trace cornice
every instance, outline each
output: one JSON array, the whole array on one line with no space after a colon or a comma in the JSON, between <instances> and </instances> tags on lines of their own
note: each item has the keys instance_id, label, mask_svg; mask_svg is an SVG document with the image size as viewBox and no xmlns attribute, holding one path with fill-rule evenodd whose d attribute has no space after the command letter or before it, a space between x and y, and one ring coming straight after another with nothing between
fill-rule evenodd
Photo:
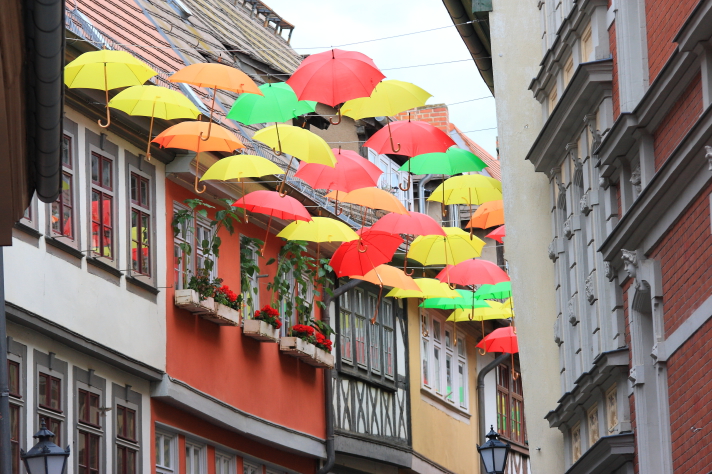
<instances>
[{"instance_id":1,"label":"cornice","mask_svg":"<svg viewBox=\"0 0 712 474\"><path fill-rule=\"evenodd\" d=\"M632 463L635 451L635 437L633 433L622 434L602 437L577 460L566 472L566 474L608 474L616 471L627 463Z\"/></svg>"}]
</instances>

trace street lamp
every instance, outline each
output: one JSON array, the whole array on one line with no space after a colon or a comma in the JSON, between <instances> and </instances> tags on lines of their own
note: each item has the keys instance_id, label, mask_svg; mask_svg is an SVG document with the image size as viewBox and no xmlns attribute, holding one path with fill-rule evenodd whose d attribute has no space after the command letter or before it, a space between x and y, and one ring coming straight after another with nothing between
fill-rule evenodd
<instances>
[{"instance_id":1,"label":"street lamp","mask_svg":"<svg viewBox=\"0 0 712 474\"><path fill-rule=\"evenodd\" d=\"M66 461L70 454L70 450L69 446L64 450L49 440L55 436L51 431L47 429L44 418L42 419L40 430L32 437L40 441L26 453L21 449L21 456L28 474L63 474L65 469Z\"/></svg>"},{"instance_id":2,"label":"street lamp","mask_svg":"<svg viewBox=\"0 0 712 474\"><path fill-rule=\"evenodd\" d=\"M495 431L491 425L491 431L485 437L489 440L481 446L477 446L478 453L479 452L487 474L504 474L508 455L510 450L510 444L499 441L499 434Z\"/></svg>"}]
</instances>

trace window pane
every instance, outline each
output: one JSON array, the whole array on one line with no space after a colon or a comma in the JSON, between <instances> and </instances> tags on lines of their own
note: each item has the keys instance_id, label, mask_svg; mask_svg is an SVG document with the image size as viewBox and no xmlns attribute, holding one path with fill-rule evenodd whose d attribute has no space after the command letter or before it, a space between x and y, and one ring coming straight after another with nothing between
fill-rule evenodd
<instances>
[{"instance_id":1,"label":"window pane","mask_svg":"<svg viewBox=\"0 0 712 474\"><path fill-rule=\"evenodd\" d=\"M90 443L90 454L89 465L92 470L98 469L99 463L99 437L94 435L89 435Z\"/></svg>"},{"instance_id":2,"label":"window pane","mask_svg":"<svg viewBox=\"0 0 712 474\"><path fill-rule=\"evenodd\" d=\"M92 153L91 161L91 165L92 181L98 183L99 183L99 159L97 155L93 154Z\"/></svg>"},{"instance_id":3,"label":"window pane","mask_svg":"<svg viewBox=\"0 0 712 474\"><path fill-rule=\"evenodd\" d=\"M138 178L135 174L132 173L130 177L130 191L131 201L138 203L139 201Z\"/></svg>"},{"instance_id":4,"label":"window pane","mask_svg":"<svg viewBox=\"0 0 712 474\"><path fill-rule=\"evenodd\" d=\"M19 364L13 361L8 361L8 374L9 390L11 394L20 395Z\"/></svg>"},{"instance_id":5,"label":"window pane","mask_svg":"<svg viewBox=\"0 0 712 474\"><path fill-rule=\"evenodd\" d=\"M451 334L449 330L445 330L445 340L446 348L451 349L452 349L452 341Z\"/></svg>"},{"instance_id":6,"label":"window pane","mask_svg":"<svg viewBox=\"0 0 712 474\"><path fill-rule=\"evenodd\" d=\"M87 452L88 448L87 443L87 434L79 430L78 437L78 461L80 468L80 472L82 466L86 467ZM87 472L85 470L81 472Z\"/></svg>"},{"instance_id":7,"label":"window pane","mask_svg":"<svg viewBox=\"0 0 712 474\"><path fill-rule=\"evenodd\" d=\"M370 337L369 341L370 345L370 357L371 367L373 371L380 372L381 367L380 364L380 354L381 350L380 345L380 325L376 323L377 324L370 324Z\"/></svg>"},{"instance_id":8,"label":"window pane","mask_svg":"<svg viewBox=\"0 0 712 474\"><path fill-rule=\"evenodd\" d=\"M48 383L48 376L44 375L45 374L40 374L39 379L39 386L38 390L39 398L38 404L48 406L48 397L47 395L48 391L47 387Z\"/></svg>"},{"instance_id":9,"label":"window pane","mask_svg":"<svg viewBox=\"0 0 712 474\"><path fill-rule=\"evenodd\" d=\"M356 356L356 360L358 364L365 365L366 363L366 319L357 315L355 318L355 334Z\"/></svg>"},{"instance_id":10,"label":"window pane","mask_svg":"<svg viewBox=\"0 0 712 474\"><path fill-rule=\"evenodd\" d=\"M127 431L126 435L129 439L134 440L136 439L135 432L135 412L132 410L127 410L126 425Z\"/></svg>"},{"instance_id":11,"label":"window pane","mask_svg":"<svg viewBox=\"0 0 712 474\"><path fill-rule=\"evenodd\" d=\"M148 181L144 179L140 179L140 204L144 207L148 209L149 207L148 185Z\"/></svg>"},{"instance_id":12,"label":"window pane","mask_svg":"<svg viewBox=\"0 0 712 474\"><path fill-rule=\"evenodd\" d=\"M467 407L466 394L466 385L467 383L465 371L465 367L463 363L458 363L458 375L459 379L458 381L459 399L459 403L461 407Z\"/></svg>"},{"instance_id":13,"label":"window pane","mask_svg":"<svg viewBox=\"0 0 712 474\"><path fill-rule=\"evenodd\" d=\"M101 182L102 186L107 189L112 189L112 178L111 161L104 159L102 159Z\"/></svg>"},{"instance_id":14,"label":"window pane","mask_svg":"<svg viewBox=\"0 0 712 474\"><path fill-rule=\"evenodd\" d=\"M393 357L394 333L392 329L384 328L384 354L385 372L386 376L392 377L394 374L394 362Z\"/></svg>"},{"instance_id":15,"label":"window pane","mask_svg":"<svg viewBox=\"0 0 712 474\"><path fill-rule=\"evenodd\" d=\"M341 310L340 317L340 336L341 356L343 361L349 363L351 362L353 356L352 349L352 332L350 314Z\"/></svg>"},{"instance_id":16,"label":"window pane","mask_svg":"<svg viewBox=\"0 0 712 474\"><path fill-rule=\"evenodd\" d=\"M68 136L63 136L62 153L62 165L66 167L71 167L71 140Z\"/></svg>"},{"instance_id":17,"label":"window pane","mask_svg":"<svg viewBox=\"0 0 712 474\"><path fill-rule=\"evenodd\" d=\"M125 411L124 407L119 406L118 408L117 406L117 434L122 437L125 437Z\"/></svg>"},{"instance_id":18,"label":"window pane","mask_svg":"<svg viewBox=\"0 0 712 474\"><path fill-rule=\"evenodd\" d=\"M62 223L60 218L61 214L61 206L59 201L57 201L52 203L51 208L51 225L52 231L56 233L61 234Z\"/></svg>"},{"instance_id":19,"label":"window pane","mask_svg":"<svg viewBox=\"0 0 712 474\"><path fill-rule=\"evenodd\" d=\"M62 228L57 232L69 238L73 238L73 228L72 209L66 206L63 206L62 211Z\"/></svg>"},{"instance_id":20,"label":"window pane","mask_svg":"<svg viewBox=\"0 0 712 474\"><path fill-rule=\"evenodd\" d=\"M441 393L441 363L440 348L434 346L433 353L433 387L437 393Z\"/></svg>"},{"instance_id":21,"label":"window pane","mask_svg":"<svg viewBox=\"0 0 712 474\"><path fill-rule=\"evenodd\" d=\"M51 378L51 400L50 407L56 410L61 410L61 382L59 379Z\"/></svg>"},{"instance_id":22,"label":"window pane","mask_svg":"<svg viewBox=\"0 0 712 474\"><path fill-rule=\"evenodd\" d=\"M433 318L432 325L433 335L433 339L438 342L441 342L441 326L440 322L434 319Z\"/></svg>"},{"instance_id":23,"label":"window pane","mask_svg":"<svg viewBox=\"0 0 712 474\"><path fill-rule=\"evenodd\" d=\"M132 263L132 270L138 273L139 269L139 251L140 251L138 239L140 230L138 226L139 218L138 212L132 209L131 212L131 241Z\"/></svg>"},{"instance_id":24,"label":"window pane","mask_svg":"<svg viewBox=\"0 0 712 474\"><path fill-rule=\"evenodd\" d=\"M136 472L136 451L129 449L127 449L126 464L127 469L126 472L128 474L135 474Z\"/></svg>"},{"instance_id":25,"label":"window pane","mask_svg":"<svg viewBox=\"0 0 712 474\"><path fill-rule=\"evenodd\" d=\"M13 474L19 474L20 472L20 406L10 404L10 427L11 449L11 468Z\"/></svg>"},{"instance_id":26,"label":"window pane","mask_svg":"<svg viewBox=\"0 0 712 474\"><path fill-rule=\"evenodd\" d=\"M422 360L423 382L425 386L430 386L429 375L429 344L427 340L423 339L422 342L422 351L421 356Z\"/></svg>"},{"instance_id":27,"label":"window pane","mask_svg":"<svg viewBox=\"0 0 712 474\"><path fill-rule=\"evenodd\" d=\"M52 440L56 445L62 446L61 429L61 421L51 418L40 415L39 418L40 426L43 419L44 420L48 429L55 435Z\"/></svg>"},{"instance_id":28,"label":"window pane","mask_svg":"<svg viewBox=\"0 0 712 474\"><path fill-rule=\"evenodd\" d=\"M87 392L83 390L78 390L78 417L79 421L85 422L89 421L87 415L86 417L87 411Z\"/></svg>"},{"instance_id":29,"label":"window pane","mask_svg":"<svg viewBox=\"0 0 712 474\"><path fill-rule=\"evenodd\" d=\"M155 456L156 454L155 463L157 465L161 466L165 465L162 462L161 458L163 453L162 450L162 445L163 439L161 435L157 434L156 433L155 440Z\"/></svg>"},{"instance_id":30,"label":"window pane","mask_svg":"<svg viewBox=\"0 0 712 474\"><path fill-rule=\"evenodd\" d=\"M172 444L170 439L164 437L163 440L164 445L163 448L164 457L163 458L163 466L170 468L172 463L172 459L171 448Z\"/></svg>"},{"instance_id":31,"label":"window pane","mask_svg":"<svg viewBox=\"0 0 712 474\"><path fill-rule=\"evenodd\" d=\"M453 400L452 391L453 390L452 383L452 363L451 356L446 355L446 392L448 400Z\"/></svg>"},{"instance_id":32,"label":"window pane","mask_svg":"<svg viewBox=\"0 0 712 474\"><path fill-rule=\"evenodd\" d=\"M465 342L463 338L458 338L458 344L457 348L458 354L461 357L465 357Z\"/></svg>"}]
</instances>

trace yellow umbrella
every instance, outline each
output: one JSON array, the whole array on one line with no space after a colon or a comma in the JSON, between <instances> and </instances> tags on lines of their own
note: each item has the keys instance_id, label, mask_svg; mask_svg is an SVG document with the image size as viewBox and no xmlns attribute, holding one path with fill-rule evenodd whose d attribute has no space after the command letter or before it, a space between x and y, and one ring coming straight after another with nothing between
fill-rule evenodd
<instances>
[{"instance_id":1,"label":"yellow umbrella","mask_svg":"<svg viewBox=\"0 0 712 474\"><path fill-rule=\"evenodd\" d=\"M446 205L455 204L460 204L479 205L489 201L502 200L502 191L501 182L496 179L477 174L452 177L446 180L433 191L428 200L431 201L441 202Z\"/></svg>"},{"instance_id":2,"label":"yellow umbrella","mask_svg":"<svg viewBox=\"0 0 712 474\"><path fill-rule=\"evenodd\" d=\"M299 240L315 242L319 243L324 242L346 242L358 239L358 235L349 227L345 224L334 219L323 217L313 217L311 221L295 221L285 227L277 236L290 240Z\"/></svg>"},{"instance_id":3,"label":"yellow umbrella","mask_svg":"<svg viewBox=\"0 0 712 474\"><path fill-rule=\"evenodd\" d=\"M140 85L127 88L112 98L108 105L130 115L151 117L148 144L145 157L150 160L150 147L152 138L152 129L155 118L170 120L185 118L196 119L201 113L190 100L181 93L164 87L149 85Z\"/></svg>"},{"instance_id":4,"label":"yellow umbrella","mask_svg":"<svg viewBox=\"0 0 712 474\"><path fill-rule=\"evenodd\" d=\"M409 250L407 256L425 265L452 265L457 264L469 259L479 257L484 246L485 242L476 237L472 237L466 232L461 229L454 227L443 227L447 236L432 235L419 236L413 241Z\"/></svg>"},{"instance_id":5,"label":"yellow umbrella","mask_svg":"<svg viewBox=\"0 0 712 474\"><path fill-rule=\"evenodd\" d=\"M457 298L461 296L457 291L450 289L449 285L436 279L428 278L417 278L413 280L420 289L419 291L396 288L392 289L385 297L404 298Z\"/></svg>"},{"instance_id":6,"label":"yellow umbrella","mask_svg":"<svg viewBox=\"0 0 712 474\"><path fill-rule=\"evenodd\" d=\"M397 80L384 80L377 85L369 97L353 99L345 102L341 109L342 114L350 117L356 120L369 117L393 116L405 111L425 105L425 103L432 95L414 84Z\"/></svg>"},{"instance_id":7,"label":"yellow umbrella","mask_svg":"<svg viewBox=\"0 0 712 474\"><path fill-rule=\"evenodd\" d=\"M108 91L112 89L137 85L141 85L157 73L146 64L125 51L101 50L84 53L70 63L65 66L64 72L65 84L70 88L86 88L104 90L106 95L106 103L107 123L102 125L101 120L97 121L102 128L107 128L110 124L109 97Z\"/></svg>"}]
</instances>

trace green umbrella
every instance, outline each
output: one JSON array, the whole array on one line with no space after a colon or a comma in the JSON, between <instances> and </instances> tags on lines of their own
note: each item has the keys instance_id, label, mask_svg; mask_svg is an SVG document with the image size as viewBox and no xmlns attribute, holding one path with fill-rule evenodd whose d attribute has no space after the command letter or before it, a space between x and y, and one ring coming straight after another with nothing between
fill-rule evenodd
<instances>
[{"instance_id":1,"label":"green umbrella","mask_svg":"<svg viewBox=\"0 0 712 474\"><path fill-rule=\"evenodd\" d=\"M234 103L227 117L247 125L270 122L284 122L299 116L315 111L316 102L310 101L299 101L295 93L287 83L269 83L258 86L264 96L253 94L242 94Z\"/></svg>"},{"instance_id":2,"label":"green umbrella","mask_svg":"<svg viewBox=\"0 0 712 474\"><path fill-rule=\"evenodd\" d=\"M474 296L475 292L468 290L463 290L457 289L456 291L461 295L456 298L426 298L419 307L435 309L449 309L472 308L490 308L490 305L486 302L478 299Z\"/></svg>"},{"instance_id":3,"label":"green umbrella","mask_svg":"<svg viewBox=\"0 0 712 474\"><path fill-rule=\"evenodd\" d=\"M430 153L415 156L406 162L400 169L400 171L407 171L416 174L437 174L454 175L466 172L473 172L480 171L488 166L482 160L470 151L453 146L443 153Z\"/></svg>"},{"instance_id":4,"label":"green umbrella","mask_svg":"<svg viewBox=\"0 0 712 474\"><path fill-rule=\"evenodd\" d=\"M506 282L501 282L494 285L489 285L487 284L483 285L476 291L475 296L478 299L505 299L511 297L511 282L505 281Z\"/></svg>"}]
</instances>

